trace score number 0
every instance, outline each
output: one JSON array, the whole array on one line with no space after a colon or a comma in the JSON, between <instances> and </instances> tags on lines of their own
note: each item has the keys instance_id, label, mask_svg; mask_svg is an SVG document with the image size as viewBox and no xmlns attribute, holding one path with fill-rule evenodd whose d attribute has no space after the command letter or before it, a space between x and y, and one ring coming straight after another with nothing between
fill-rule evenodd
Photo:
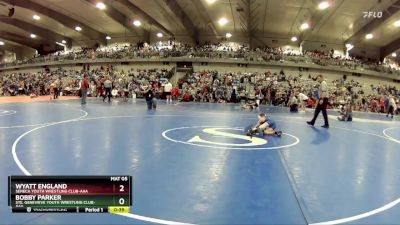
<instances>
[{"instance_id":1,"label":"score number 0","mask_svg":"<svg viewBox=\"0 0 400 225\"><path fill-rule=\"evenodd\" d=\"M120 198L119 200L119 204L122 205L124 205L125 201L124 198ZM124 185L119 185L120 189L119 190L120 192L124 192Z\"/></svg>"}]
</instances>

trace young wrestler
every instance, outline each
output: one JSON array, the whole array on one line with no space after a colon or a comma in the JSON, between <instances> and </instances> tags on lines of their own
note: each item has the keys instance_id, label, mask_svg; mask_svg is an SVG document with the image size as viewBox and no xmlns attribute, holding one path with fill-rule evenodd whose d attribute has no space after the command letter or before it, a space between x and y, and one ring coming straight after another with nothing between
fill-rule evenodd
<instances>
[{"instance_id":1,"label":"young wrestler","mask_svg":"<svg viewBox=\"0 0 400 225\"><path fill-rule=\"evenodd\" d=\"M264 114L266 113L260 113L258 116L258 121L256 125L250 130L248 131L247 135L252 136L258 133L265 135L278 136L279 138L282 134L282 131L277 131L276 128L276 123L268 117Z\"/></svg>"}]
</instances>

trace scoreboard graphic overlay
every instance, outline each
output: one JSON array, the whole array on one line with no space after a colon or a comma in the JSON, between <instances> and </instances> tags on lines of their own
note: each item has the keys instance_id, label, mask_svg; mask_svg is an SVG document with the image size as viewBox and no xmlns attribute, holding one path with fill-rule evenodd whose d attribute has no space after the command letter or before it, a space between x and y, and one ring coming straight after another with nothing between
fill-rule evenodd
<instances>
[{"instance_id":1,"label":"scoreboard graphic overlay","mask_svg":"<svg viewBox=\"0 0 400 225\"><path fill-rule=\"evenodd\" d=\"M128 213L132 204L132 176L9 176L8 179L8 203L14 213Z\"/></svg>"}]
</instances>

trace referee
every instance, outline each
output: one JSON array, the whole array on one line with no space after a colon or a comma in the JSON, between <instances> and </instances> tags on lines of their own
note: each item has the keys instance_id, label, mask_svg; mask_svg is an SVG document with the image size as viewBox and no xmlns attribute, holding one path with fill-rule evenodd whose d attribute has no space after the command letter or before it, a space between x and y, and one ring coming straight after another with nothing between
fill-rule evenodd
<instances>
[{"instance_id":1,"label":"referee","mask_svg":"<svg viewBox=\"0 0 400 225\"><path fill-rule=\"evenodd\" d=\"M328 87L326 81L325 81L323 76L321 74L317 76L318 83L319 82L320 82L319 91L319 98L318 103L315 110L313 119L311 121L307 121L307 124L314 126L314 124L320 112L321 110L324 118L324 125L321 127L325 128L329 128L329 125L327 113L326 109L328 104Z\"/></svg>"},{"instance_id":2,"label":"referee","mask_svg":"<svg viewBox=\"0 0 400 225\"><path fill-rule=\"evenodd\" d=\"M105 93L103 97L103 103L108 96L108 102L112 101L110 100L111 96L112 83L108 77L108 75L105 79L104 84L105 89Z\"/></svg>"}]
</instances>

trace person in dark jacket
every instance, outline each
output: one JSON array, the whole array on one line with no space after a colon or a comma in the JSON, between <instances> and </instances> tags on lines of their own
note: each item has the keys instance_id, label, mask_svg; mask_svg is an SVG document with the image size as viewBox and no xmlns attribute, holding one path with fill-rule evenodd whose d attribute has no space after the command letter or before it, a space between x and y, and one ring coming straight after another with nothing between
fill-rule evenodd
<instances>
[{"instance_id":1,"label":"person in dark jacket","mask_svg":"<svg viewBox=\"0 0 400 225\"><path fill-rule=\"evenodd\" d=\"M155 109L156 109L156 101L154 99L155 96L154 91L153 91L151 86L148 86L145 90L144 92L143 90L143 96L145 97L147 104L147 106L148 110Z\"/></svg>"},{"instance_id":2,"label":"person in dark jacket","mask_svg":"<svg viewBox=\"0 0 400 225\"><path fill-rule=\"evenodd\" d=\"M237 96L236 89L233 89L231 95L230 102L237 103L238 101Z\"/></svg>"}]
</instances>

